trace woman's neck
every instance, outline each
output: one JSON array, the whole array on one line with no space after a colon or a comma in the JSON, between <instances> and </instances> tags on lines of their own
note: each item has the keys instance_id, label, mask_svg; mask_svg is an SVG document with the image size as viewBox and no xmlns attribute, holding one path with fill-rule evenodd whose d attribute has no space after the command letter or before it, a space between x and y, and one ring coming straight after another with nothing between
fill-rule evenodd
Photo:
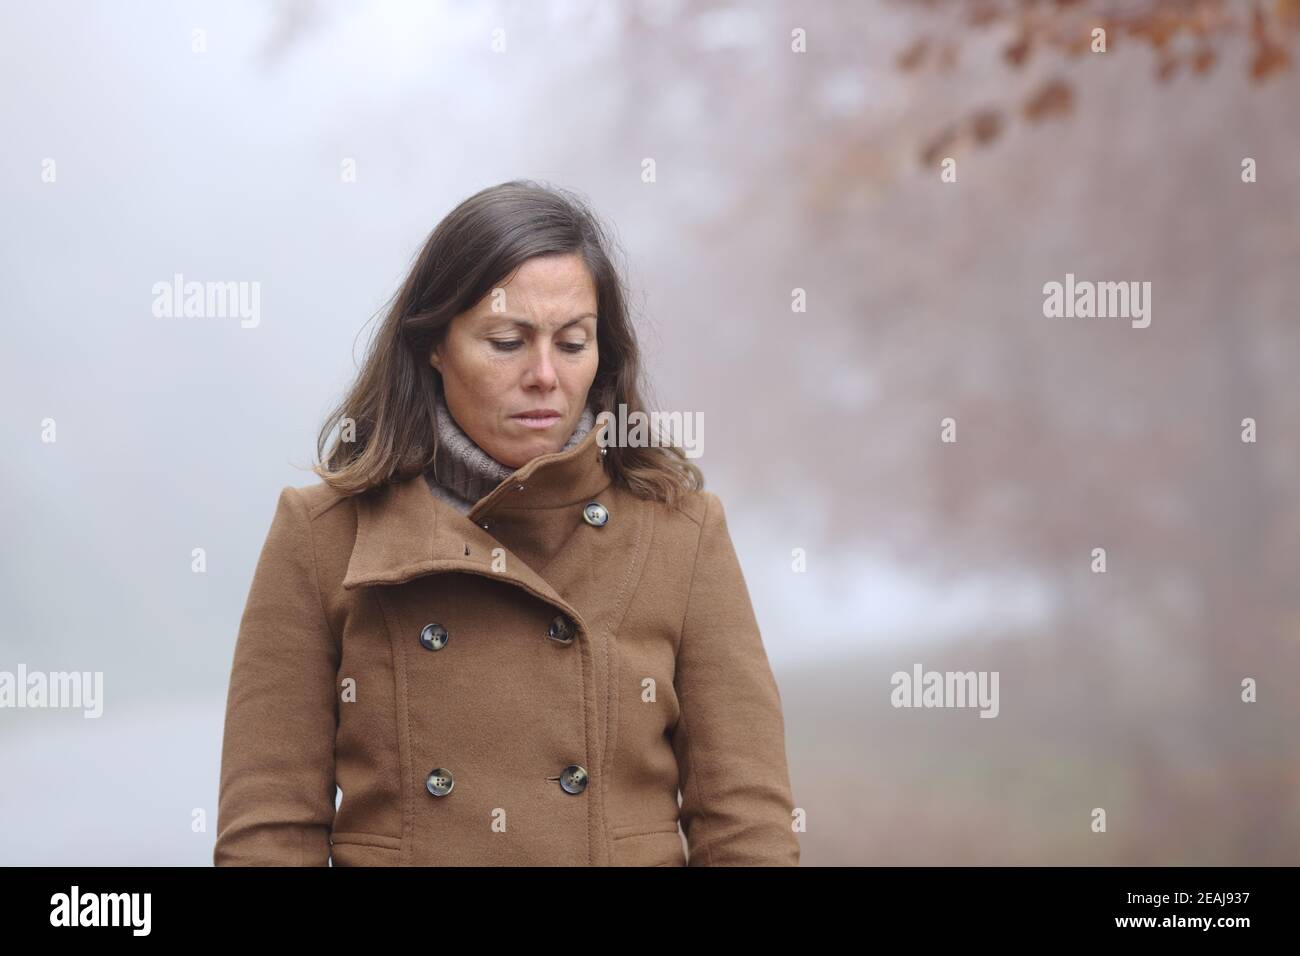
<instances>
[{"instance_id":1,"label":"woman's neck","mask_svg":"<svg viewBox=\"0 0 1300 956\"><path fill-rule=\"evenodd\" d=\"M433 494L463 514L471 510L474 504L519 469L500 463L480 447L462 430L451 414L440 389L437 393L437 434L434 466L425 472L425 478ZM589 407L585 407L577 426L560 450L564 451L576 446L594 425L595 416Z\"/></svg>"}]
</instances>

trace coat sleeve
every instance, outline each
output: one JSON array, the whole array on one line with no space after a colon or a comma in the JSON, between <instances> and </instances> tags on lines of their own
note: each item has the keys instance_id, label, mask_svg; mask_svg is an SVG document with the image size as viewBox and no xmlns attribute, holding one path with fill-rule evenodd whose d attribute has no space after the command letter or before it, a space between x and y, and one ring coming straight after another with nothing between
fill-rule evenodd
<instances>
[{"instance_id":1,"label":"coat sleeve","mask_svg":"<svg viewBox=\"0 0 1300 956\"><path fill-rule=\"evenodd\" d=\"M334 748L338 716L337 676L340 649L332 636L319 593L310 520L296 488L283 488L256 567L236 639L226 707L220 776L214 865L329 866L330 836L335 809Z\"/></svg>"},{"instance_id":2,"label":"coat sleeve","mask_svg":"<svg viewBox=\"0 0 1300 956\"><path fill-rule=\"evenodd\" d=\"M679 770L681 797L680 815L691 866L798 866L800 850L792 825L793 805L785 750L784 723L779 692L768 661L747 588L729 533L721 501L712 493L702 492L706 506L678 651L674 683L681 711L672 739Z\"/></svg>"}]
</instances>

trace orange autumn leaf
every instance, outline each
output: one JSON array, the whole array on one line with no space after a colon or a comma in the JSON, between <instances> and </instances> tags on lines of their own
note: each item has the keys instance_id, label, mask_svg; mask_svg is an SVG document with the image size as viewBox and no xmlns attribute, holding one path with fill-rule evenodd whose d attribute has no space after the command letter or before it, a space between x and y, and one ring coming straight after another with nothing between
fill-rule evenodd
<instances>
[{"instance_id":1,"label":"orange autumn leaf","mask_svg":"<svg viewBox=\"0 0 1300 956\"><path fill-rule=\"evenodd\" d=\"M997 5L989 0L980 0L970 8L967 18L968 25L975 27L987 26L999 19L1001 14Z\"/></svg>"},{"instance_id":2,"label":"orange autumn leaf","mask_svg":"<svg viewBox=\"0 0 1300 956\"><path fill-rule=\"evenodd\" d=\"M1016 67L1022 67L1027 60L1031 49L1031 42L1029 36L1026 32L1003 50L1003 56L1006 61Z\"/></svg>"},{"instance_id":3,"label":"orange autumn leaf","mask_svg":"<svg viewBox=\"0 0 1300 956\"><path fill-rule=\"evenodd\" d=\"M1073 89L1064 80L1057 78L1046 82L1025 104L1023 110L1024 115L1030 122L1038 122L1049 117L1066 115L1072 110L1074 103Z\"/></svg>"},{"instance_id":4,"label":"orange autumn leaf","mask_svg":"<svg viewBox=\"0 0 1300 956\"><path fill-rule=\"evenodd\" d=\"M921 164L928 167L936 165L949 153L951 146L955 144L958 138L958 128L954 125L950 125L943 130L921 151Z\"/></svg>"},{"instance_id":5,"label":"orange autumn leaf","mask_svg":"<svg viewBox=\"0 0 1300 956\"><path fill-rule=\"evenodd\" d=\"M1291 63L1291 56L1285 48L1269 41L1265 41L1257 47L1256 53L1251 65L1251 75L1253 80L1258 81L1266 78L1272 73L1289 67Z\"/></svg>"},{"instance_id":6,"label":"orange autumn leaf","mask_svg":"<svg viewBox=\"0 0 1300 956\"><path fill-rule=\"evenodd\" d=\"M921 37L899 55L897 62L899 69L910 72L920 66L924 59L929 47L929 40L925 37Z\"/></svg>"},{"instance_id":7,"label":"orange autumn leaf","mask_svg":"<svg viewBox=\"0 0 1300 956\"><path fill-rule=\"evenodd\" d=\"M1002 129L1003 120L1000 113L995 110L984 110L975 114L971 120L971 132L976 143L984 145L996 139Z\"/></svg>"}]
</instances>

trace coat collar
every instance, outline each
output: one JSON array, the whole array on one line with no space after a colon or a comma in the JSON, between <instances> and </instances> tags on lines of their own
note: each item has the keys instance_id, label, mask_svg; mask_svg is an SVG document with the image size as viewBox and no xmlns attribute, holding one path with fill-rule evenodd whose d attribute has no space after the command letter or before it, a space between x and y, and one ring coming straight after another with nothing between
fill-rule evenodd
<instances>
[{"instance_id":1,"label":"coat collar","mask_svg":"<svg viewBox=\"0 0 1300 956\"><path fill-rule=\"evenodd\" d=\"M612 483L604 464L604 450L598 443L599 429L593 428L573 449L538 456L514 472L463 515L433 496L422 473L389 483L357 497L357 533L342 586L348 590L362 585L399 584L419 576L440 571L484 572L493 549L502 545L480 526L493 511L522 511L580 505L593 498ZM557 598L550 586L522 562L510 562L518 583L551 601Z\"/></svg>"}]
</instances>

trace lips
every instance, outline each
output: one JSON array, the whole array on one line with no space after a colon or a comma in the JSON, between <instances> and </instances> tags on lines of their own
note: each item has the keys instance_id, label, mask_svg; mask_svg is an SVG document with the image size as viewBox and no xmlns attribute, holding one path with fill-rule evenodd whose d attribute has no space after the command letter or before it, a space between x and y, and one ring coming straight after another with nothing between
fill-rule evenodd
<instances>
[{"instance_id":1,"label":"lips","mask_svg":"<svg viewBox=\"0 0 1300 956\"><path fill-rule=\"evenodd\" d=\"M536 429L543 429L548 428L560 421L561 417L560 413L552 409L543 408L530 410L511 416L514 420L529 428Z\"/></svg>"}]
</instances>

